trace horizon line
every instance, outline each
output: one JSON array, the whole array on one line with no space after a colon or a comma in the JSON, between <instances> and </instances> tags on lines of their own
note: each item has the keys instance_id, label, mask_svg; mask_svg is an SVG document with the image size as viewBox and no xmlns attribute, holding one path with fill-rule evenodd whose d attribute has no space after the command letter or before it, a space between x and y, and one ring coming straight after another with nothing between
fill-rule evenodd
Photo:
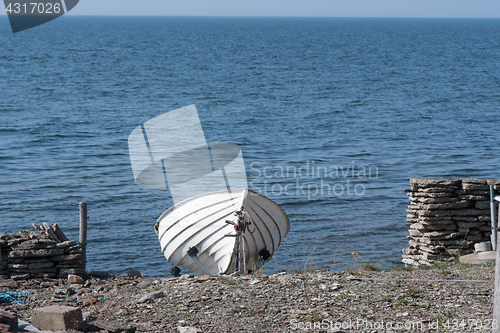
<instances>
[{"instance_id":1,"label":"horizon line","mask_svg":"<svg viewBox=\"0 0 500 333\"><path fill-rule=\"evenodd\" d=\"M264 16L231 15L153 15L139 15L117 14L74 14L66 13L66 17L162 17L205 18L319 18L342 19L418 19L500 19L500 17L469 17L451 16L449 17L433 16L424 17L420 16L270 16L272 15ZM8 17L7 13L5 12L0 16Z\"/></svg>"}]
</instances>

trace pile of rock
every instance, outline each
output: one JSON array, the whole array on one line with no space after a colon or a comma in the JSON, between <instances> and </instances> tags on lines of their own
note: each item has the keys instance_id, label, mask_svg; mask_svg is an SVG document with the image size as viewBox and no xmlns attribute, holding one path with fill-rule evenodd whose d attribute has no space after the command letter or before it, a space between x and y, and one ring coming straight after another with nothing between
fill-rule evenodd
<instances>
[{"instance_id":1,"label":"pile of rock","mask_svg":"<svg viewBox=\"0 0 500 333\"><path fill-rule=\"evenodd\" d=\"M407 222L411 223L409 240L409 248L403 250L403 263L413 265L429 265L437 261L451 261L457 256L472 252L475 243L490 241L491 232L490 213L490 198L489 185L494 185L496 190L500 190L500 182L495 180L477 179L437 179L415 178L410 180L411 189L406 191L410 197L411 203L408 207Z\"/></svg>"},{"instance_id":2,"label":"pile of rock","mask_svg":"<svg viewBox=\"0 0 500 333\"><path fill-rule=\"evenodd\" d=\"M66 277L70 274L83 275L84 271L82 261L82 248L75 240L59 242L51 238L46 234L27 230L23 230L12 234L0 233L0 249L1 253L0 268L0 278L11 278L15 280L24 280L32 278L53 278Z\"/></svg>"}]
</instances>

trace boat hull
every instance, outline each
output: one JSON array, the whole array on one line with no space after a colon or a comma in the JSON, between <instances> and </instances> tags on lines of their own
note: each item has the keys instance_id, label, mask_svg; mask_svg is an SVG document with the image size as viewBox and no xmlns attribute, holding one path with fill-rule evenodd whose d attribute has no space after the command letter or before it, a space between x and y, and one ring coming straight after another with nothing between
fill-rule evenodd
<instances>
[{"instance_id":1,"label":"boat hull","mask_svg":"<svg viewBox=\"0 0 500 333\"><path fill-rule=\"evenodd\" d=\"M213 275L234 273L236 252L235 245L236 237L231 237L226 235L236 236L236 232L233 226L225 221L236 222L239 218L234 214L242 207L250 217L252 222L243 234L242 239L244 246L240 248L240 265L248 270L254 269L262 258L258 255L264 250L268 251L269 256L265 258L266 262L274 254L289 231L290 225L289 219L283 209L271 200L255 192L245 189L211 192L187 199L170 208L159 217L155 228L159 238L161 249L167 260L176 265L194 272L198 275L208 274ZM195 260L187 253L191 247L195 247L198 251ZM203 267L196 263L197 258Z\"/></svg>"}]
</instances>

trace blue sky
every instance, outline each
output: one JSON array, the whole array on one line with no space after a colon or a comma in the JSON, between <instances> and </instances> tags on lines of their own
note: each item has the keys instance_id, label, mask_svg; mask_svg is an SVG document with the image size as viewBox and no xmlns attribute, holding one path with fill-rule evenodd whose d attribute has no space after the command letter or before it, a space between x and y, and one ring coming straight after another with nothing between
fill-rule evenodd
<instances>
[{"instance_id":1,"label":"blue sky","mask_svg":"<svg viewBox=\"0 0 500 333\"><path fill-rule=\"evenodd\" d=\"M151 15L174 16L299 16L312 17L316 16L331 17L460 17L483 18L500 18L500 0L494 0L253 0L249 1L235 0L185 0L179 1L163 0L81 0L78 5L70 14L75 15Z\"/></svg>"},{"instance_id":2,"label":"blue sky","mask_svg":"<svg viewBox=\"0 0 500 333\"><path fill-rule=\"evenodd\" d=\"M247 1L239 0L184 0L180 1L154 0L82 0L74 10L74 14L89 15L93 14L126 15L149 15L224 16L316 16L339 17L496 17L500 17L500 1L496 0L251 0Z\"/></svg>"}]
</instances>

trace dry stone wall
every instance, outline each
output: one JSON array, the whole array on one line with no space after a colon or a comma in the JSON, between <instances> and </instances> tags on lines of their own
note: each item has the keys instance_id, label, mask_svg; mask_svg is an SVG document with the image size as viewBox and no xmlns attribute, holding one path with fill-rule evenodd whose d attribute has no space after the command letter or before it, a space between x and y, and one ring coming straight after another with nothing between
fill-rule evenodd
<instances>
[{"instance_id":1,"label":"dry stone wall","mask_svg":"<svg viewBox=\"0 0 500 333\"><path fill-rule=\"evenodd\" d=\"M408 237L409 247L403 250L403 263L411 265L430 265L437 261L451 261L457 256L473 252L475 243L490 241L491 232L490 209L490 196L489 185L494 185L496 191L500 190L500 181L489 179L448 179L414 178L409 180L411 189L407 190L411 202L407 210L407 222L411 223Z\"/></svg>"},{"instance_id":2,"label":"dry stone wall","mask_svg":"<svg viewBox=\"0 0 500 333\"><path fill-rule=\"evenodd\" d=\"M26 230L21 231L9 234L4 233L0 233L0 247L1 251L0 270L0 278L9 278L17 280L24 280L32 278L55 278L66 277L70 274L83 276L84 272L82 261L82 247L77 242L73 240L62 242L58 242L45 235L38 232Z\"/></svg>"}]
</instances>

